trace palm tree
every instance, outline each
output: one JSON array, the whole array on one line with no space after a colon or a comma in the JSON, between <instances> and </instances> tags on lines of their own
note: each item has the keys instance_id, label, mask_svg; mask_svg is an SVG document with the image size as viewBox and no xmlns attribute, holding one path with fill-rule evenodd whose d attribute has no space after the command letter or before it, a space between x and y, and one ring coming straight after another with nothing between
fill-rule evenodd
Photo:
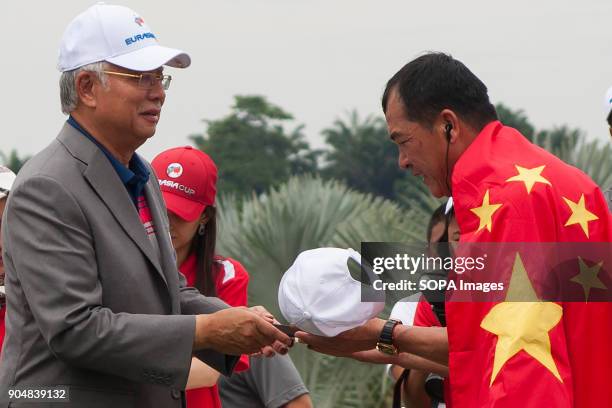
<instances>
[{"instance_id":1,"label":"palm tree","mask_svg":"<svg viewBox=\"0 0 612 408\"><path fill-rule=\"evenodd\" d=\"M431 215L446 199L438 199L433 196L421 178L413 176L407 172L395 183L395 199L400 205L414 213L415 216L428 220Z\"/></svg>"},{"instance_id":2,"label":"palm tree","mask_svg":"<svg viewBox=\"0 0 612 408\"><path fill-rule=\"evenodd\" d=\"M580 169L590 176L596 184L603 188L609 187L612 183L612 149L608 143L602 146L598 140L588 141L585 134L578 129L569 129L566 125L548 130L538 132L534 142L554 154L565 162Z\"/></svg>"},{"instance_id":3,"label":"palm tree","mask_svg":"<svg viewBox=\"0 0 612 408\"><path fill-rule=\"evenodd\" d=\"M571 155L566 161L582 170L587 174L603 189L612 186L612 148L610 144L601 145L597 140L589 142L583 141L577 148L573 150Z\"/></svg>"},{"instance_id":4,"label":"palm tree","mask_svg":"<svg viewBox=\"0 0 612 408\"><path fill-rule=\"evenodd\" d=\"M358 112L354 110L346 114L347 119L336 119L331 127L324 129L322 133L327 143L332 148L325 153L326 163L322 173L326 178L333 178L345 181L350 187L362 192L371 193L387 198L393 198L394 194L393 185L402 173L397 164L397 149L389 140L385 120L380 117L372 115L368 116L364 119L359 118Z\"/></svg>"},{"instance_id":5,"label":"palm tree","mask_svg":"<svg viewBox=\"0 0 612 408\"><path fill-rule=\"evenodd\" d=\"M236 198L222 197L219 201L219 252L234 257L243 263L251 275L249 290L250 303L263 305L276 315L280 316L277 304L278 285L283 274L301 251L325 246L351 247L358 249L362 241L414 242L423 240L426 218L415 217L413 213L387 200L351 190L339 181L326 181L309 176L293 177L286 183L261 195L242 201L242 208L238 207ZM364 364L348 359L340 359L314 353L303 347L296 346L291 350L291 355L311 392L317 407L379 407L384 400L386 391L381 384L387 385L383 367Z\"/></svg>"},{"instance_id":6,"label":"palm tree","mask_svg":"<svg viewBox=\"0 0 612 408\"><path fill-rule=\"evenodd\" d=\"M571 129L564 125L565 126L555 127L550 130L543 130L538 132L535 136L533 142L565 161L571 156L573 151L577 149L578 145L585 140L585 135L580 129Z\"/></svg>"}]
</instances>

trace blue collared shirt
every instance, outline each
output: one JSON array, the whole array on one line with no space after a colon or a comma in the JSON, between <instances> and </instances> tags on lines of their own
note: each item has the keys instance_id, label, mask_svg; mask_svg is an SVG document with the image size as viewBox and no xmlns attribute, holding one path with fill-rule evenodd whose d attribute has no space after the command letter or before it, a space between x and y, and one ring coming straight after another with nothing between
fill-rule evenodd
<instances>
[{"instance_id":1,"label":"blue collared shirt","mask_svg":"<svg viewBox=\"0 0 612 408\"><path fill-rule=\"evenodd\" d=\"M67 122L98 146L108 159L126 188L134 204L138 209L138 197L143 195L144 187L148 180L150 172L140 157L135 152L130 160L128 168L120 162L101 144L88 132L70 115Z\"/></svg>"}]
</instances>

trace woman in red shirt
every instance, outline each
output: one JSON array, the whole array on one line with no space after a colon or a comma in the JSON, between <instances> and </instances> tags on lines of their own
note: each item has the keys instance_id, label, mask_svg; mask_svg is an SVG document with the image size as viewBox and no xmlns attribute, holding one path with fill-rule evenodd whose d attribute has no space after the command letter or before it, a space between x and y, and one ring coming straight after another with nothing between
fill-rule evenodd
<instances>
[{"instance_id":1,"label":"woman in red shirt","mask_svg":"<svg viewBox=\"0 0 612 408\"><path fill-rule=\"evenodd\" d=\"M189 286L195 287L203 294L220 298L231 306L247 306L247 296L248 274L240 263L232 259L219 256L215 253L216 235L216 210L215 206L217 169L211 158L202 151L189 147L179 147L161 152L151 163L158 178L163 197L166 203L170 225L170 234L177 258L177 265L186 278ZM192 408L205 407L209 408L222 407L216 383L220 373L194 358L191 366L186 393L187 407ZM245 371L249 366L249 356L243 355L233 372Z\"/></svg>"}]
</instances>

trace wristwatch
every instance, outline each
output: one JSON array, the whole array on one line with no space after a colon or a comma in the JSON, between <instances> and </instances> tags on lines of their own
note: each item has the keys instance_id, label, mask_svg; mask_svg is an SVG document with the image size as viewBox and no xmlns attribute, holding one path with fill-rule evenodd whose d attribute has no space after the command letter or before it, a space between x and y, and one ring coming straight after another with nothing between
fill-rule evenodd
<instances>
[{"instance_id":1,"label":"wristwatch","mask_svg":"<svg viewBox=\"0 0 612 408\"><path fill-rule=\"evenodd\" d=\"M389 319L385 324L382 330L376 345L377 350L382 353L390 355L397 355L399 351L397 347L393 343L393 330L396 325L403 323L399 320L395 319Z\"/></svg>"}]
</instances>

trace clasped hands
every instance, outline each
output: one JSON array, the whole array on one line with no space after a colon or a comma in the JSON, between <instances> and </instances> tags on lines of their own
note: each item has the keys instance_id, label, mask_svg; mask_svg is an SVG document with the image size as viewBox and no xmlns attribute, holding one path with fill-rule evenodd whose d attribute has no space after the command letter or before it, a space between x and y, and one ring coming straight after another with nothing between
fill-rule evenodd
<instances>
[{"instance_id":1,"label":"clasped hands","mask_svg":"<svg viewBox=\"0 0 612 408\"><path fill-rule=\"evenodd\" d=\"M196 315L196 326L194 340L194 350L212 349L225 354L235 355L248 354L262 354L269 357L276 353L286 354L293 342L291 338L276 328L272 324L277 323L272 314L260 305L249 308L245 307L234 307L218 311L211 314Z\"/></svg>"}]
</instances>

